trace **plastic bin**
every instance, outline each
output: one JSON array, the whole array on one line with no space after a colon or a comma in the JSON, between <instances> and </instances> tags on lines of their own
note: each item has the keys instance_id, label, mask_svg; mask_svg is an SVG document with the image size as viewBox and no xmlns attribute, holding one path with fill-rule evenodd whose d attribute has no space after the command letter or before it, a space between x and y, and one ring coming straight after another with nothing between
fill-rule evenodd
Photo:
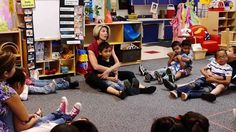
<instances>
[{"instance_id":1,"label":"plastic bin","mask_svg":"<svg viewBox=\"0 0 236 132\"><path fill-rule=\"evenodd\" d=\"M120 50L116 52L118 52L117 56L118 54L119 61L124 62L133 62L141 59L141 49L133 49L131 50Z\"/></svg>"}]
</instances>

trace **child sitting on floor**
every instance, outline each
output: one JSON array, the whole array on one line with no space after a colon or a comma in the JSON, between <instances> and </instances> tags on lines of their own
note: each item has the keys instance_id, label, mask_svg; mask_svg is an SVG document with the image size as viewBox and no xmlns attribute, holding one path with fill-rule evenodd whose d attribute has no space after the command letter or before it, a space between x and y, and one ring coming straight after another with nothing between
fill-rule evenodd
<instances>
[{"instance_id":1,"label":"child sitting on floor","mask_svg":"<svg viewBox=\"0 0 236 132\"><path fill-rule=\"evenodd\" d=\"M26 77L26 84L23 92L20 96L22 100L27 100L28 98L28 94L47 94L54 93L57 91L55 90L69 89L73 89L79 86L79 82L77 81L71 82L71 81L70 77L63 78L59 78L51 80L40 80L36 77L32 78L34 77L29 78L27 75L27 72L24 72L24 73ZM24 71L26 71L25 69Z\"/></svg>"},{"instance_id":2,"label":"child sitting on floor","mask_svg":"<svg viewBox=\"0 0 236 132\"><path fill-rule=\"evenodd\" d=\"M200 70L202 75L202 77L198 78L193 82L179 87L177 87L177 85L167 81L164 83L165 87L173 91L170 91L170 96L174 98L180 97L184 101L191 98L198 98L200 97L205 100L212 102L216 100L216 95L218 95L225 90L229 84L231 80L232 74L232 67L229 65L227 63L228 58L225 50L220 50L216 52L215 56L215 60L212 61Z\"/></svg>"},{"instance_id":3,"label":"child sitting on floor","mask_svg":"<svg viewBox=\"0 0 236 132\"><path fill-rule=\"evenodd\" d=\"M141 75L145 75L145 80L146 82L150 82L152 80L157 80L158 82L158 84L162 84L164 78L164 82L166 80L173 82L181 77L187 76L190 75L192 67L191 65L192 63L192 59L191 44L188 40L184 40L181 45L178 41L174 41L171 46L173 51L174 52L169 52L167 55L169 56L168 65L169 66L153 71L149 71L145 69L142 65L140 65L139 70L141 74Z\"/></svg>"}]
</instances>

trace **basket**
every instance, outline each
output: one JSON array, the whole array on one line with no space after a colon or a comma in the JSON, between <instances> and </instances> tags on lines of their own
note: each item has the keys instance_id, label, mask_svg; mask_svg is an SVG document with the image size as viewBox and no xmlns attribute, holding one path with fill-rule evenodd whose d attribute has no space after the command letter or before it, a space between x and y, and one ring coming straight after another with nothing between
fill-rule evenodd
<instances>
[{"instance_id":1,"label":"basket","mask_svg":"<svg viewBox=\"0 0 236 132\"><path fill-rule=\"evenodd\" d=\"M11 42L6 42L2 44L1 43L0 50L3 51L8 52L12 52L13 54L17 54L18 52L18 47L15 43Z\"/></svg>"},{"instance_id":2,"label":"basket","mask_svg":"<svg viewBox=\"0 0 236 132\"><path fill-rule=\"evenodd\" d=\"M198 60L205 59L206 53L208 50L207 49L203 49L201 50L197 50L193 51L194 59L194 60Z\"/></svg>"},{"instance_id":3,"label":"basket","mask_svg":"<svg viewBox=\"0 0 236 132\"><path fill-rule=\"evenodd\" d=\"M128 19L132 19L136 20L138 17L138 15L136 14L130 14L129 16L128 14Z\"/></svg>"},{"instance_id":4,"label":"basket","mask_svg":"<svg viewBox=\"0 0 236 132\"><path fill-rule=\"evenodd\" d=\"M133 62L141 59L141 49L133 49L131 50L120 50L116 52L118 52L117 56L118 54L119 61L124 62Z\"/></svg>"}]
</instances>

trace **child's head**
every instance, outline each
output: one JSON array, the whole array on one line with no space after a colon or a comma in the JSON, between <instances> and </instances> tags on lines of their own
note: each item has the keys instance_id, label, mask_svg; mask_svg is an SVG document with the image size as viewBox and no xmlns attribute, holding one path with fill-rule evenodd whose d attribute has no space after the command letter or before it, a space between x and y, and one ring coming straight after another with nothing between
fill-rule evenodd
<instances>
[{"instance_id":1,"label":"child's head","mask_svg":"<svg viewBox=\"0 0 236 132\"><path fill-rule=\"evenodd\" d=\"M204 116L198 113L190 111L191 112L188 112L182 116L180 116L182 124L185 126L188 131L195 132L208 132L209 130L209 123L208 119Z\"/></svg>"},{"instance_id":2,"label":"child's head","mask_svg":"<svg viewBox=\"0 0 236 132\"><path fill-rule=\"evenodd\" d=\"M180 120L177 119L173 117L161 117L163 118L159 118L155 119L153 123L151 128L151 132L186 132L184 127L180 121Z\"/></svg>"},{"instance_id":3,"label":"child's head","mask_svg":"<svg viewBox=\"0 0 236 132\"><path fill-rule=\"evenodd\" d=\"M99 54L105 59L109 59L111 57L112 51L112 46L107 42L101 42L103 43L99 44L98 51L99 49Z\"/></svg>"},{"instance_id":4,"label":"child's head","mask_svg":"<svg viewBox=\"0 0 236 132\"><path fill-rule=\"evenodd\" d=\"M215 59L218 64L222 65L226 64L228 60L228 56L226 51L221 49L222 50L218 50L215 54Z\"/></svg>"},{"instance_id":5,"label":"child's head","mask_svg":"<svg viewBox=\"0 0 236 132\"><path fill-rule=\"evenodd\" d=\"M77 128L75 126L66 124L65 122L64 124L60 124L55 126L54 128L53 126L53 130L52 128L50 132L79 132Z\"/></svg>"},{"instance_id":6,"label":"child's head","mask_svg":"<svg viewBox=\"0 0 236 132\"><path fill-rule=\"evenodd\" d=\"M0 63L1 61L0 66L0 79L6 80L7 79L11 77L12 77L15 72L15 61L16 59L14 54L10 52L8 52L0 51Z\"/></svg>"},{"instance_id":7,"label":"child's head","mask_svg":"<svg viewBox=\"0 0 236 132\"><path fill-rule=\"evenodd\" d=\"M182 51L187 54L189 54L191 49L191 42L188 40L183 40L181 44Z\"/></svg>"},{"instance_id":8,"label":"child's head","mask_svg":"<svg viewBox=\"0 0 236 132\"><path fill-rule=\"evenodd\" d=\"M171 46L173 51L176 53L174 54L179 54L181 51L181 45L179 41L176 41L172 42Z\"/></svg>"},{"instance_id":9,"label":"child's head","mask_svg":"<svg viewBox=\"0 0 236 132\"><path fill-rule=\"evenodd\" d=\"M98 130L94 124L86 118L81 118L76 121L74 121L70 124L74 126L78 129L79 132L98 132Z\"/></svg>"},{"instance_id":10,"label":"child's head","mask_svg":"<svg viewBox=\"0 0 236 132\"><path fill-rule=\"evenodd\" d=\"M24 87L26 78L25 73L22 68L16 68L15 71L15 73L11 78L7 79L7 83L13 88L14 88L17 93L20 94L23 92Z\"/></svg>"}]
</instances>

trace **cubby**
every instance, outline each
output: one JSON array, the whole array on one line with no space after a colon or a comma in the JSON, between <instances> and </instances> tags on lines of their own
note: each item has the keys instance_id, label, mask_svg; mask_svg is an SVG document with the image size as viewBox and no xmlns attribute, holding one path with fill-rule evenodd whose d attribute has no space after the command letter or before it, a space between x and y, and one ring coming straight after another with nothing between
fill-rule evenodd
<instances>
[{"instance_id":1,"label":"cubby","mask_svg":"<svg viewBox=\"0 0 236 132\"><path fill-rule=\"evenodd\" d=\"M60 40L43 40L41 41L36 41L35 44L36 64L36 69L38 69L40 78L45 77L53 76L58 75L71 74L75 75L76 72L75 67L75 46L73 45L62 45L60 42ZM61 68L64 67L62 66L67 67L67 72L62 72ZM63 47L66 48L67 52L69 52L63 55L62 56L63 51ZM26 50L26 48L24 45L24 49Z\"/></svg>"},{"instance_id":2,"label":"cubby","mask_svg":"<svg viewBox=\"0 0 236 132\"><path fill-rule=\"evenodd\" d=\"M111 33L110 37L108 41L109 43L115 46L115 50L119 59L122 64L122 65L131 64L135 64L140 62L141 58L142 40L142 22L114 22L112 23L106 23L110 28L111 29ZM124 36L124 26L125 24L129 24L133 27L134 31L140 33L139 37L136 39L132 41L125 41ZM94 39L93 34L93 28L97 25L95 24L86 24L85 27L85 36L84 47L88 47L88 46L93 40ZM133 44L137 46L139 48L137 49L130 49L126 50L122 49L124 46L125 45L130 45ZM127 57L128 54L130 56L129 59L124 59L125 55Z\"/></svg>"},{"instance_id":3,"label":"cubby","mask_svg":"<svg viewBox=\"0 0 236 132\"><path fill-rule=\"evenodd\" d=\"M22 50L21 45L22 47L21 36L21 31L19 30L15 30L17 31L10 31L4 32L0 32L0 48L1 48L0 50L13 52L16 56L16 66L23 66L22 55Z\"/></svg>"},{"instance_id":4,"label":"cubby","mask_svg":"<svg viewBox=\"0 0 236 132\"><path fill-rule=\"evenodd\" d=\"M228 29L225 30L227 31L222 31L221 36L221 44L220 45L221 49L228 49L231 45L235 45L236 43L236 31L231 31Z\"/></svg>"},{"instance_id":5,"label":"cubby","mask_svg":"<svg viewBox=\"0 0 236 132\"><path fill-rule=\"evenodd\" d=\"M230 32L236 30L236 11L208 11L207 15L206 17L201 19L201 25L205 26L208 30L210 34L214 34L215 35L219 34L223 31L225 31L228 27Z\"/></svg>"}]
</instances>

